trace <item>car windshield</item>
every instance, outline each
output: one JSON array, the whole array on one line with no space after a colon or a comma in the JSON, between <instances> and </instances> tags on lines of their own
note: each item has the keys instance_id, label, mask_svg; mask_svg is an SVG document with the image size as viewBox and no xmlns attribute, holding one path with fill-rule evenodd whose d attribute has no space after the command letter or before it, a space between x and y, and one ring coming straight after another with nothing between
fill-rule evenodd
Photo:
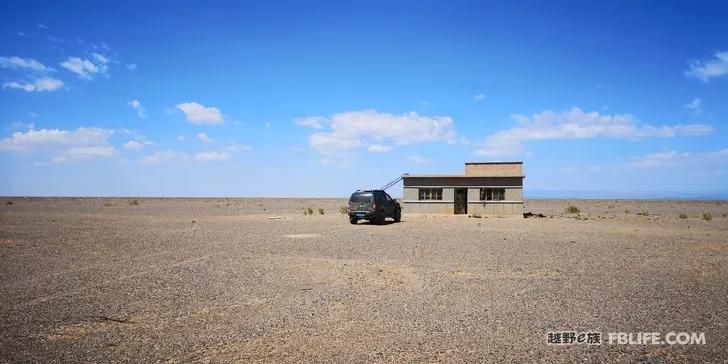
<instances>
[{"instance_id":1,"label":"car windshield","mask_svg":"<svg viewBox=\"0 0 728 364\"><path fill-rule=\"evenodd\" d=\"M368 203L372 201L373 196L370 192L365 194L353 194L350 199L351 204L352 203Z\"/></svg>"}]
</instances>

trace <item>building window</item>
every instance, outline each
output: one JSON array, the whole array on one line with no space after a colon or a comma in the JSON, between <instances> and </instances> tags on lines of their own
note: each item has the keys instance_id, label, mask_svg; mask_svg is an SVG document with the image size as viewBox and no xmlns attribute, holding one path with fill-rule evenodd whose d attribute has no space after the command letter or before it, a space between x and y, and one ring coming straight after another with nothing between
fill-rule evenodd
<instances>
[{"instance_id":1,"label":"building window","mask_svg":"<svg viewBox=\"0 0 728 364\"><path fill-rule=\"evenodd\" d=\"M441 188L420 188L418 192L418 199L421 200L442 200L442 193L443 189Z\"/></svg>"},{"instance_id":2,"label":"building window","mask_svg":"<svg viewBox=\"0 0 728 364\"><path fill-rule=\"evenodd\" d=\"M501 201L505 200L505 188L480 188L480 201Z\"/></svg>"}]
</instances>

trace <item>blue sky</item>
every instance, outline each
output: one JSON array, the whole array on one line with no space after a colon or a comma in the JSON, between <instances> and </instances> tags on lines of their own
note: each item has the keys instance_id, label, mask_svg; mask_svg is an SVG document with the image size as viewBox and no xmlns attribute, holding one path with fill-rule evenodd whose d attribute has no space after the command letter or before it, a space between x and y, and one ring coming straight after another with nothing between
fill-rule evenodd
<instances>
[{"instance_id":1,"label":"blue sky","mask_svg":"<svg viewBox=\"0 0 728 364\"><path fill-rule=\"evenodd\" d=\"M582 4L571 2L276 2L45 2L25 1L0 4L0 195L161 196L344 196L358 187L376 187L402 173L461 173L465 161L524 160L526 195L535 196L567 191L577 196L592 191L615 197L641 193L725 196L728 191L728 27L725 2L622 1Z\"/></svg>"}]
</instances>

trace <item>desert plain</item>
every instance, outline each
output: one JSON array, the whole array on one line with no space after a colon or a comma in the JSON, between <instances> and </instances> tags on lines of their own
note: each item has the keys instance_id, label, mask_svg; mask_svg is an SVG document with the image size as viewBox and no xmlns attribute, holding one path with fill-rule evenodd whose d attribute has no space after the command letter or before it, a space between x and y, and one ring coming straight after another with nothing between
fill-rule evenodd
<instances>
[{"instance_id":1,"label":"desert plain","mask_svg":"<svg viewBox=\"0 0 728 364\"><path fill-rule=\"evenodd\" d=\"M667 200L527 200L525 210L545 214L546 218L473 218L465 216L404 215L401 223L351 225L340 211L345 199L200 198L196 199L118 198L7 198L0 201L0 362L575 362L726 362L728 350L728 202ZM586 332L705 332L706 345L547 345L548 331ZM580 208L579 215L563 212L570 205Z\"/></svg>"}]
</instances>

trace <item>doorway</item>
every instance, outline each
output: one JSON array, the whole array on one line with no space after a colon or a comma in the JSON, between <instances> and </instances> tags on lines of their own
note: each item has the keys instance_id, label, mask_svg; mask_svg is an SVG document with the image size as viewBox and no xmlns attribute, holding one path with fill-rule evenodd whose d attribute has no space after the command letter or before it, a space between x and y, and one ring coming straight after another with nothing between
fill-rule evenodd
<instances>
[{"instance_id":1,"label":"doorway","mask_svg":"<svg viewBox=\"0 0 728 364\"><path fill-rule=\"evenodd\" d=\"M467 194L468 190L465 188L456 188L454 191L454 214L467 214Z\"/></svg>"}]
</instances>

